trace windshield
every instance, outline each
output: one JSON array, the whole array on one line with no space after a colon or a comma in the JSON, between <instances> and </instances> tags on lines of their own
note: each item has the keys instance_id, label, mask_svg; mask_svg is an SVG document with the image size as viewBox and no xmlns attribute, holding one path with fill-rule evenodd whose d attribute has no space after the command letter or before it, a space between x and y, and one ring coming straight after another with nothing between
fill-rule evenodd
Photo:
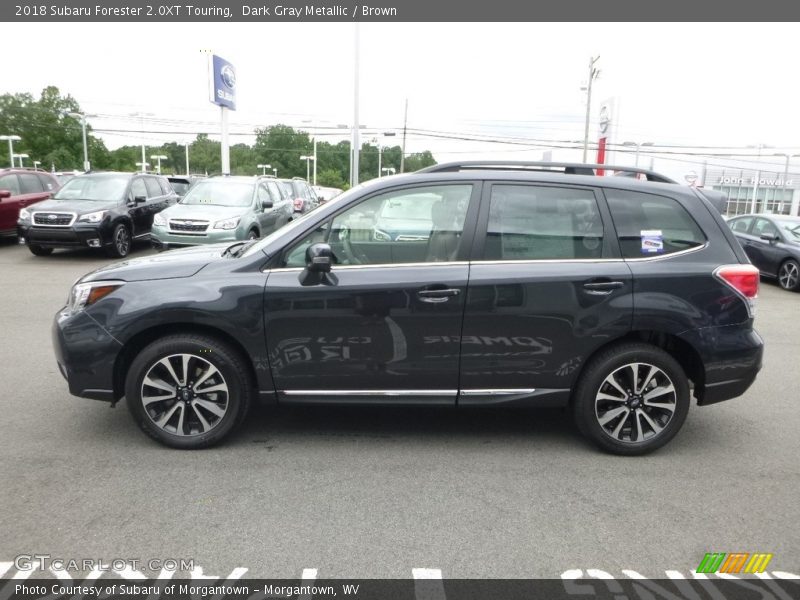
<instances>
[{"instance_id":1,"label":"windshield","mask_svg":"<svg viewBox=\"0 0 800 600\"><path fill-rule=\"evenodd\" d=\"M184 205L211 205L229 207L244 207L249 205L252 201L254 190L254 183L225 180L207 181L197 183L185 196L180 203Z\"/></svg>"},{"instance_id":2,"label":"windshield","mask_svg":"<svg viewBox=\"0 0 800 600\"><path fill-rule=\"evenodd\" d=\"M800 241L800 219L784 219L776 221L785 233L790 240L795 241Z\"/></svg>"},{"instance_id":3,"label":"windshield","mask_svg":"<svg viewBox=\"0 0 800 600\"><path fill-rule=\"evenodd\" d=\"M190 186L189 182L179 181L169 181L174 191L181 196L186 194Z\"/></svg>"},{"instance_id":4,"label":"windshield","mask_svg":"<svg viewBox=\"0 0 800 600\"><path fill-rule=\"evenodd\" d=\"M117 201L123 198L130 177L126 175L113 175L109 176L80 176L74 177L65 183L63 187L54 195L54 199L59 200Z\"/></svg>"}]
</instances>

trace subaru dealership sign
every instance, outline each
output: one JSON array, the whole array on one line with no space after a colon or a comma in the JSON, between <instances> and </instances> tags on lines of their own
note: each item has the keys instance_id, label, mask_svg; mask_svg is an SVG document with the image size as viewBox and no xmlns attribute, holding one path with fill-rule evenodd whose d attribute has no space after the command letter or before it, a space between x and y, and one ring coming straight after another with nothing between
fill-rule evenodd
<instances>
[{"instance_id":1,"label":"subaru dealership sign","mask_svg":"<svg viewBox=\"0 0 800 600\"><path fill-rule=\"evenodd\" d=\"M212 97L211 101L217 105L226 107L232 110L236 109L236 75L233 65L221 57L213 55L213 84Z\"/></svg>"}]
</instances>

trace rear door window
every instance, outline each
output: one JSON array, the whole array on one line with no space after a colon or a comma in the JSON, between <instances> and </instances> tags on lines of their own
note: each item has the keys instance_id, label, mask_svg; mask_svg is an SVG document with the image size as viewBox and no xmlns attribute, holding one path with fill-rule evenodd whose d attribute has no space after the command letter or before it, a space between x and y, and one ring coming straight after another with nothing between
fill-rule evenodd
<instances>
[{"instance_id":1,"label":"rear door window","mask_svg":"<svg viewBox=\"0 0 800 600\"><path fill-rule=\"evenodd\" d=\"M483 256L483 260L563 260L600 258L603 251L603 224L594 193L591 189L579 189L525 185L511 185L499 184L492 186L486 239Z\"/></svg>"},{"instance_id":2,"label":"rear door window","mask_svg":"<svg viewBox=\"0 0 800 600\"><path fill-rule=\"evenodd\" d=\"M46 175L38 174L40 180L45 191L51 191L55 190L58 186L57 182L51 177Z\"/></svg>"},{"instance_id":3,"label":"rear door window","mask_svg":"<svg viewBox=\"0 0 800 600\"><path fill-rule=\"evenodd\" d=\"M605 193L614 224L618 234L621 251L624 258L641 258L651 256L667 255L701 246L707 241L705 235L687 210L676 199L653 194L606 188Z\"/></svg>"},{"instance_id":4,"label":"rear door window","mask_svg":"<svg viewBox=\"0 0 800 600\"><path fill-rule=\"evenodd\" d=\"M143 180L141 177L134 179L131 185L131 194L133 198L142 197L147 198L147 189Z\"/></svg>"},{"instance_id":5,"label":"rear door window","mask_svg":"<svg viewBox=\"0 0 800 600\"><path fill-rule=\"evenodd\" d=\"M729 226L731 227L732 231L740 233L747 233L751 223L752 223L753 219L752 217L742 217L733 220L729 222Z\"/></svg>"},{"instance_id":6,"label":"rear door window","mask_svg":"<svg viewBox=\"0 0 800 600\"><path fill-rule=\"evenodd\" d=\"M45 190L41 181L37 175L32 173L20 173L18 176L22 195L23 194L32 194L41 193Z\"/></svg>"}]
</instances>

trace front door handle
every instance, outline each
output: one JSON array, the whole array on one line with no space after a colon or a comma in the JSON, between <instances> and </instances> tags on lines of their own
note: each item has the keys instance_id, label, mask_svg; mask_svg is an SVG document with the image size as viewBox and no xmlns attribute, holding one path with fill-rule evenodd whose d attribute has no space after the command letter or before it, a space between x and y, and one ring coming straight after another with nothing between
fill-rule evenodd
<instances>
[{"instance_id":1,"label":"front door handle","mask_svg":"<svg viewBox=\"0 0 800 600\"><path fill-rule=\"evenodd\" d=\"M583 284L584 289L589 293L597 295L609 295L613 290L618 289L624 286L624 282L620 281L594 281L592 282L588 282Z\"/></svg>"},{"instance_id":2,"label":"front door handle","mask_svg":"<svg viewBox=\"0 0 800 600\"><path fill-rule=\"evenodd\" d=\"M417 291L417 295L422 302L433 303L440 303L447 302L450 298L460 294L460 289L454 288L450 288L446 289L426 289Z\"/></svg>"}]
</instances>

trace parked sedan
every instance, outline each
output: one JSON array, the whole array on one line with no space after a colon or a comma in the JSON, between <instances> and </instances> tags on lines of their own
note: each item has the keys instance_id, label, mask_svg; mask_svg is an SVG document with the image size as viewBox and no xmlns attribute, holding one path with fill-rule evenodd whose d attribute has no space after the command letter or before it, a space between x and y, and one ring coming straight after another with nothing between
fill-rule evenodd
<instances>
[{"instance_id":1,"label":"parked sedan","mask_svg":"<svg viewBox=\"0 0 800 600\"><path fill-rule=\"evenodd\" d=\"M762 215L743 215L731 219L727 222L753 264L760 270L762 276L776 279L781 287L790 291L800 291L800 216Z\"/></svg>"},{"instance_id":2,"label":"parked sedan","mask_svg":"<svg viewBox=\"0 0 800 600\"><path fill-rule=\"evenodd\" d=\"M49 173L19 168L13 169L0 169L0 236L17 236L17 221L21 210L33 204L48 199L60 186L59 181Z\"/></svg>"},{"instance_id":3,"label":"parked sedan","mask_svg":"<svg viewBox=\"0 0 800 600\"><path fill-rule=\"evenodd\" d=\"M251 239L257 239L278 229L291 220L293 215L292 202L284 195L275 181L261 178L224 176L205 179L197 182L177 204L157 216L153 225L152 243L161 250L177 247Z\"/></svg>"}]
</instances>

